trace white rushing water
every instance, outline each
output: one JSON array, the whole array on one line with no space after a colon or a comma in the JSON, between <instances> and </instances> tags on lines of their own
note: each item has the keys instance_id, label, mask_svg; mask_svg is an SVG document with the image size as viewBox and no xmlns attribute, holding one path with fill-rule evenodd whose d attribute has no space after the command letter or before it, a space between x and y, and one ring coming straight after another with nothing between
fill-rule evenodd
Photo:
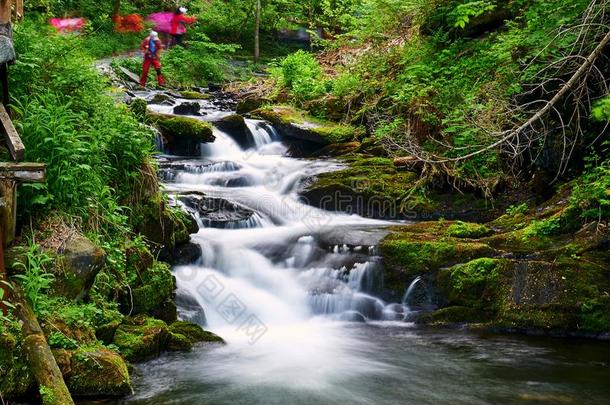
<instances>
[{"instance_id":1,"label":"white rushing water","mask_svg":"<svg viewBox=\"0 0 610 405\"><path fill-rule=\"evenodd\" d=\"M202 247L203 257L197 264L175 267L178 289L194 298L205 310L206 328L222 336L229 344L216 351L224 360L205 364L207 378L255 384L285 385L315 390L356 374L378 373L386 367L356 353L368 350L367 342L358 341L349 335L344 321L402 320L406 309L400 304L388 305L370 293L379 281L378 258L371 256L373 246L332 245L323 240L330 232L348 233L354 230L377 230L386 223L317 209L299 202L296 191L301 180L307 176L339 168L338 163L290 158L286 156L286 148L273 128L263 121L246 120L254 146L245 151L226 133L215 128L216 142L202 145L202 161L177 171L166 186L171 191L203 192L208 197L223 198L240 207L255 212L249 219L217 225L196 214L201 230L191 238Z\"/></svg>"}]
</instances>

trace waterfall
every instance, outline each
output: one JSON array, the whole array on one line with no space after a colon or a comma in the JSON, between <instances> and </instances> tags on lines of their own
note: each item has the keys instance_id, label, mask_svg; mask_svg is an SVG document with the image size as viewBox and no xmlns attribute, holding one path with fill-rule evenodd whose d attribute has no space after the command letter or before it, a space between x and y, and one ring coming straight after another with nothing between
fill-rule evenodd
<instances>
[{"instance_id":1,"label":"waterfall","mask_svg":"<svg viewBox=\"0 0 610 405\"><path fill-rule=\"evenodd\" d=\"M410 284L407 289L403 297L402 302L403 305L406 306L408 305L408 301L414 290L417 284L421 281L421 277L417 276Z\"/></svg>"},{"instance_id":2,"label":"waterfall","mask_svg":"<svg viewBox=\"0 0 610 405\"><path fill-rule=\"evenodd\" d=\"M264 121L260 120L246 119L245 120L246 125L249 130L251 135L254 142L255 148L259 149L263 146L271 143L278 140L279 136L273 127Z\"/></svg>"}]
</instances>

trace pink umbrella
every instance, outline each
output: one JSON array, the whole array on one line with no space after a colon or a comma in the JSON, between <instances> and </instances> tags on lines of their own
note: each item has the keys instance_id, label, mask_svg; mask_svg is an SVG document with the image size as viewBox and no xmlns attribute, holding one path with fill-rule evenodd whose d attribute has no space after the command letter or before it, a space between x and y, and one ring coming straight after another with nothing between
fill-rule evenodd
<instances>
[{"instance_id":1,"label":"pink umbrella","mask_svg":"<svg viewBox=\"0 0 610 405\"><path fill-rule=\"evenodd\" d=\"M155 13L148 16L148 20L155 24L154 30L158 32L165 33L171 33L171 23L174 13L172 12L158 12L160 13Z\"/></svg>"}]
</instances>

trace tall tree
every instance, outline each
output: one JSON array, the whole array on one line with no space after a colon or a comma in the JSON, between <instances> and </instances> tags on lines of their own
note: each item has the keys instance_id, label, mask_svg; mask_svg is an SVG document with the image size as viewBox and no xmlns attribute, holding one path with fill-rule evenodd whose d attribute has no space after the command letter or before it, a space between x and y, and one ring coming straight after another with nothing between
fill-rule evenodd
<instances>
[{"instance_id":1,"label":"tall tree","mask_svg":"<svg viewBox=\"0 0 610 405\"><path fill-rule=\"evenodd\" d=\"M261 8L261 0L256 0L255 22L254 41L254 63L258 62L260 57L260 30Z\"/></svg>"}]
</instances>

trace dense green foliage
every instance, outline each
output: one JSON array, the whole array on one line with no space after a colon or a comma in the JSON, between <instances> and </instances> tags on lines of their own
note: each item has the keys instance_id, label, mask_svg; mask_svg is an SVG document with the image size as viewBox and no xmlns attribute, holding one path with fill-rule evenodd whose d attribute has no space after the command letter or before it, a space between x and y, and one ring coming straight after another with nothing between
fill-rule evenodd
<instances>
[{"instance_id":1,"label":"dense green foliage","mask_svg":"<svg viewBox=\"0 0 610 405\"><path fill-rule=\"evenodd\" d=\"M429 154L441 154L452 157L465 155L493 142L493 134L501 133L521 117L510 112L511 105L524 91L524 85L541 79L536 77L540 69L571 48L576 35L568 30L566 35L555 36L561 26L576 25L589 1L517 1L498 2L484 1L392 1L370 0L361 2L355 27L330 44L322 59L337 60L340 54L347 52L354 55L324 69L302 54L291 55L282 62L281 69L275 70L278 85L286 88L297 102L318 98L339 97L349 108L343 119L363 123L381 139L389 139L393 145L414 145ZM504 162L500 150L492 149L456 166L451 176L491 190L512 162ZM533 164L546 170L556 170L557 162L540 159ZM606 104L600 103L593 113L603 119ZM598 135L593 131L586 135L586 141L592 141ZM406 154L412 148L393 152ZM554 145L550 142L543 147L550 150ZM300 70L295 70L291 65L298 65ZM300 79L293 79L296 71Z\"/></svg>"},{"instance_id":2,"label":"dense green foliage","mask_svg":"<svg viewBox=\"0 0 610 405\"><path fill-rule=\"evenodd\" d=\"M139 168L152 151L153 139L151 133L140 124L124 106L117 105L110 96L103 94L107 84L91 66L82 66L92 62L78 37L51 35L32 24L27 23L17 28L16 48L21 57L11 72L14 106L17 116L17 124L26 147L26 159L46 163L48 181L44 184L24 185L21 189L21 203L25 209L24 214L44 214L46 210L58 209L66 213L76 215L84 220L114 226L125 221L121 206L130 191L120 185L131 184L140 176Z\"/></svg>"}]
</instances>

